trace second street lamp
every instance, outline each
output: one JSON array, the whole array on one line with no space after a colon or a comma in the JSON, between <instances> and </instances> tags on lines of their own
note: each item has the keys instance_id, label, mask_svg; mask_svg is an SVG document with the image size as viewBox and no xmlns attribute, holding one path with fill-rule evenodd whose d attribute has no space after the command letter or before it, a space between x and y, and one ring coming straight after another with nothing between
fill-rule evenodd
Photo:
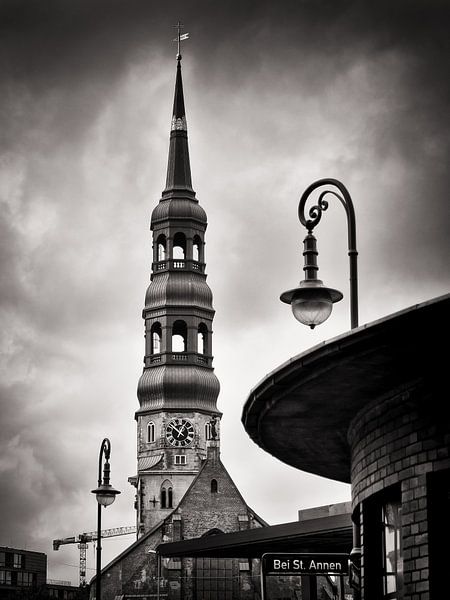
<instances>
[{"instance_id":1,"label":"second street lamp","mask_svg":"<svg viewBox=\"0 0 450 600\"><path fill-rule=\"evenodd\" d=\"M97 516L97 544L96 567L96 600L101 600L101 512L102 506L105 508L113 503L117 494L121 493L110 485L110 466L109 461L111 450L111 445L109 439L105 438L102 442L99 456L98 473L98 487L91 492L95 494L98 503ZM102 464L103 454L105 459L103 467L103 481L102 478Z\"/></svg>"},{"instance_id":2,"label":"second street lamp","mask_svg":"<svg viewBox=\"0 0 450 600\"><path fill-rule=\"evenodd\" d=\"M304 263L305 279L301 281L298 287L284 292L280 297L281 301L290 304L295 318L304 324L312 328L322 323L330 316L333 303L340 301L344 297L340 291L324 286L322 281L317 278L318 265L317 260L317 241L313 233L314 227L319 223L323 211L327 210L328 203L324 196L331 194L340 200L346 210L348 229L348 252L350 264L350 294L351 328L358 327L357 259L355 217L354 208L349 192L341 182L335 179L328 178L316 181L306 189L300 200L298 211L301 224L306 227L308 233L304 240ZM326 189L320 193L318 201L309 211L309 219L305 218L304 210L307 199L318 188L323 186L332 186L338 189L340 194L331 189Z\"/></svg>"}]
</instances>

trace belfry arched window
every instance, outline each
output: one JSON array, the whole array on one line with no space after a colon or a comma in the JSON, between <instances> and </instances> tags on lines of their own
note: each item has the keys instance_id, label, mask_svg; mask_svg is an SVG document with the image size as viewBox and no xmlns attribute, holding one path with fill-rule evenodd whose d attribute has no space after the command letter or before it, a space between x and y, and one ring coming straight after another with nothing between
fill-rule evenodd
<instances>
[{"instance_id":1,"label":"belfry arched window","mask_svg":"<svg viewBox=\"0 0 450 600\"><path fill-rule=\"evenodd\" d=\"M211 423L209 420L205 425L205 439L207 440L211 440L212 438L212 434Z\"/></svg>"},{"instance_id":2,"label":"belfry arched window","mask_svg":"<svg viewBox=\"0 0 450 600\"><path fill-rule=\"evenodd\" d=\"M203 262L203 247L202 242L200 236L196 235L195 235L193 239L193 260L197 262Z\"/></svg>"},{"instance_id":3,"label":"belfry arched window","mask_svg":"<svg viewBox=\"0 0 450 600\"><path fill-rule=\"evenodd\" d=\"M155 440L155 423L151 421L147 424L147 443L153 443Z\"/></svg>"},{"instance_id":4,"label":"belfry arched window","mask_svg":"<svg viewBox=\"0 0 450 600\"><path fill-rule=\"evenodd\" d=\"M171 482L167 480L162 483L160 494L160 504L161 508L173 508L173 490Z\"/></svg>"},{"instance_id":5,"label":"belfry arched window","mask_svg":"<svg viewBox=\"0 0 450 600\"><path fill-rule=\"evenodd\" d=\"M186 237L184 233L179 232L174 235L173 241L173 260L184 260L186 256Z\"/></svg>"},{"instance_id":6,"label":"belfry arched window","mask_svg":"<svg viewBox=\"0 0 450 600\"><path fill-rule=\"evenodd\" d=\"M216 479L212 479L211 482L211 493L217 493L218 491L218 483Z\"/></svg>"},{"instance_id":7,"label":"belfry arched window","mask_svg":"<svg viewBox=\"0 0 450 600\"><path fill-rule=\"evenodd\" d=\"M151 330L151 354L157 354L161 352L161 346L162 330L161 325L158 321L152 325Z\"/></svg>"},{"instance_id":8,"label":"belfry arched window","mask_svg":"<svg viewBox=\"0 0 450 600\"><path fill-rule=\"evenodd\" d=\"M156 244L156 261L164 261L166 258L166 248L167 250L166 236L162 234L158 236Z\"/></svg>"},{"instance_id":9,"label":"belfry arched window","mask_svg":"<svg viewBox=\"0 0 450 600\"><path fill-rule=\"evenodd\" d=\"M199 354L207 354L207 350L208 346L207 342L208 340L208 332L207 327L204 323L200 323L198 327L197 346L197 350Z\"/></svg>"},{"instance_id":10,"label":"belfry arched window","mask_svg":"<svg viewBox=\"0 0 450 600\"><path fill-rule=\"evenodd\" d=\"M185 352L187 349L187 328L186 321L178 320L174 322L172 330L172 352Z\"/></svg>"}]
</instances>

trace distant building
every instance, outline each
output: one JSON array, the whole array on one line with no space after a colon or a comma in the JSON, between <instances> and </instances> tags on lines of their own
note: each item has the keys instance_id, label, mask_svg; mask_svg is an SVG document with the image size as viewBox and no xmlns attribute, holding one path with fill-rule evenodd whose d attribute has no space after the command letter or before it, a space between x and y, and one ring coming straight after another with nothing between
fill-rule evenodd
<instances>
[{"instance_id":1,"label":"distant building","mask_svg":"<svg viewBox=\"0 0 450 600\"><path fill-rule=\"evenodd\" d=\"M158 565L154 550L160 543L262 527L266 524L246 503L220 459L220 420L222 415L216 404L220 385L214 372L212 349L214 312L211 291L206 281L205 243L206 213L200 205L192 188L180 56L178 57L166 185L159 202L152 212L153 252L151 281L147 290L143 315L145 322L145 348L144 367L137 391L140 406L135 415L137 423L137 474L129 478L136 491L137 541L102 570L102 600L112 600L116 597L163 598L177 599L206 598L212 600L253 599L259 588L259 564L235 559L173 559ZM95 592L95 585L91 585L91 597Z\"/></svg>"},{"instance_id":2,"label":"distant building","mask_svg":"<svg viewBox=\"0 0 450 600\"><path fill-rule=\"evenodd\" d=\"M47 556L43 553L4 547L0 547L0 598L5 599L23 597L27 597L33 594L45 587L47 572Z\"/></svg>"},{"instance_id":3,"label":"distant building","mask_svg":"<svg viewBox=\"0 0 450 600\"><path fill-rule=\"evenodd\" d=\"M86 597L87 591L70 585L70 582L52 581L47 579L47 554L28 550L5 547L0 547L0 600L41 599L68 600L81 600Z\"/></svg>"},{"instance_id":4,"label":"distant building","mask_svg":"<svg viewBox=\"0 0 450 600\"><path fill-rule=\"evenodd\" d=\"M450 536L450 419L447 404L450 294L405 310L347 333L291 359L272 372L250 394L243 411L244 427L255 442L284 462L299 469L352 485L355 564L351 572L355 597L364 600L439 600L450 596L445 546Z\"/></svg>"}]
</instances>

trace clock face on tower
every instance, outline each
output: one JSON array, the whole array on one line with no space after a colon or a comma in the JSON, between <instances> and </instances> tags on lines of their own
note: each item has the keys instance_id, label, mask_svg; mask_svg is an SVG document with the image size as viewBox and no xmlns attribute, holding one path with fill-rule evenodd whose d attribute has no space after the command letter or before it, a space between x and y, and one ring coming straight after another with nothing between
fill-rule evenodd
<instances>
[{"instance_id":1,"label":"clock face on tower","mask_svg":"<svg viewBox=\"0 0 450 600\"><path fill-rule=\"evenodd\" d=\"M166 428L166 437L168 442L175 447L184 447L190 445L194 438L194 426L189 420L182 418L173 418L168 424Z\"/></svg>"}]
</instances>

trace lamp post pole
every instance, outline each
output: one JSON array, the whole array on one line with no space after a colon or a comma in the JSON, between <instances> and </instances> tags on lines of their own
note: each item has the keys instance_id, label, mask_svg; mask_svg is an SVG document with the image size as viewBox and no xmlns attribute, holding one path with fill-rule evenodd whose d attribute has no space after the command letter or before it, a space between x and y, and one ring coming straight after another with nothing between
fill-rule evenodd
<instances>
[{"instance_id":1,"label":"lamp post pole","mask_svg":"<svg viewBox=\"0 0 450 600\"><path fill-rule=\"evenodd\" d=\"M99 455L98 472L98 487L92 491L96 496L98 505L97 510L97 541L96 564L96 600L101 600L101 512L102 506L105 508L114 502L116 495L121 493L110 485L110 466L109 462L111 451L111 443L107 437L102 442ZM104 455L103 474L103 482L102 479L102 463Z\"/></svg>"},{"instance_id":2,"label":"lamp post pole","mask_svg":"<svg viewBox=\"0 0 450 600\"><path fill-rule=\"evenodd\" d=\"M306 228L308 233L304 241L305 273L305 280L300 282L299 287L283 293L280 298L283 302L291 304L295 316L298 320L312 328L326 320L331 312L332 303L340 301L343 296L341 292L324 286L321 281L317 279L317 241L313 234L314 227L321 221L322 213L328 209L328 202L325 198L329 193L338 199L344 207L347 216L348 248L350 275L350 307L351 329L358 327L358 296L356 230L355 212L352 200L346 187L338 180L330 178L322 178L311 184L303 193L299 203L298 214L301 224ZM326 188L320 193L317 203L311 207L308 213L308 219L305 215L305 204L313 192L324 186L330 186L337 188L338 192L333 189Z\"/></svg>"},{"instance_id":3,"label":"lamp post pole","mask_svg":"<svg viewBox=\"0 0 450 600\"><path fill-rule=\"evenodd\" d=\"M96 559L96 600L101 600L101 554L102 550L101 541L101 512L102 506L98 502L97 511L97 536Z\"/></svg>"}]
</instances>

